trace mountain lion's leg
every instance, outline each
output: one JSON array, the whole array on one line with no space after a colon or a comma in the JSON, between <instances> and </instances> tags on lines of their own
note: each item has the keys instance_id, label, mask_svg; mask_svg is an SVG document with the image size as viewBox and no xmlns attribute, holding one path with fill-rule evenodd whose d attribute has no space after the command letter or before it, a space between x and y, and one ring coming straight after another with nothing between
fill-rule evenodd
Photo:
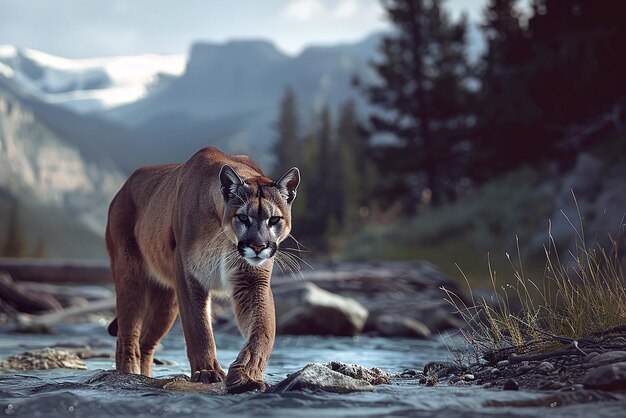
<instances>
[{"instance_id":1,"label":"mountain lion's leg","mask_svg":"<svg viewBox=\"0 0 626 418\"><path fill-rule=\"evenodd\" d=\"M243 270L235 274L231 280L233 284L233 292L232 296L237 322L246 342L234 363L230 366L226 381L229 392L238 393L256 389L265 390L267 386L263 380L263 373L273 348L275 333L275 316L273 296L270 287L270 271L262 271L258 270L253 274L248 270Z\"/></svg>"},{"instance_id":2,"label":"mountain lion's leg","mask_svg":"<svg viewBox=\"0 0 626 418\"><path fill-rule=\"evenodd\" d=\"M186 272L179 255L177 253L176 258L177 275L176 280L176 294L178 301L179 310L187 347L187 353L191 368L191 381L197 381L207 383L213 383L225 380L225 375L217 360L215 342L212 330L210 316L210 302L207 291L196 279Z\"/></svg>"},{"instance_id":3,"label":"mountain lion's leg","mask_svg":"<svg viewBox=\"0 0 626 418\"><path fill-rule=\"evenodd\" d=\"M174 322L178 313L176 297L173 289L169 289L155 283L151 282L146 285L146 305L144 311L142 330L140 341L141 367L141 374L147 376L152 376L153 358L154 352L159 341L167 334Z\"/></svg>"},{"instance_id":4,"label":"mountain lion's leg","mask_svg":"<svg viewBox=\"0 0 626 418\"><path fill-rule=\"evenodd\" d=\"M139 276L130 272L126 271L122 273L118 271L116 275L116 308L118 323L118 327L116 357L116 369L126 373L140 374L140 351L139 340L141 332L144 303L144 298L141 281L145 281L147 278Z\"/></svg>"}]
</instances>

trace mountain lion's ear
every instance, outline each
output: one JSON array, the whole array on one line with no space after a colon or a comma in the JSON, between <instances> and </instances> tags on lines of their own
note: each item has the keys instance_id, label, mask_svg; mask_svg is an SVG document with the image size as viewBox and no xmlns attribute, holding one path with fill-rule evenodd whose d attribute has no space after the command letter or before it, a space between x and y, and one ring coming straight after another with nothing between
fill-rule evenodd
<instances>
[{"instance_id":1,"label":"mountain lion's ear","mask_svg":"<svg viewBox=\"0 0 626 418\"><path fill-rule=\"evenodd\" d=\"M225 165L221 168L219 176L221 184L221 188L225 201L234 194L236 193L237 189L243 182L234 170L228 165Z\"/></svg>"},{"instance_id":2,"label":"mountain lion's ear","mask_svg":"<svg viewBox=\"0 0 626 418\"><path fill-rule=\"evenodd\" d=\"M293 167L280 177L275 183L275 185L280 191L287 201L288 205L292 203L296 196L297 188L300 182L300 174L298 168Z\"/></svg>"}]
</instances>

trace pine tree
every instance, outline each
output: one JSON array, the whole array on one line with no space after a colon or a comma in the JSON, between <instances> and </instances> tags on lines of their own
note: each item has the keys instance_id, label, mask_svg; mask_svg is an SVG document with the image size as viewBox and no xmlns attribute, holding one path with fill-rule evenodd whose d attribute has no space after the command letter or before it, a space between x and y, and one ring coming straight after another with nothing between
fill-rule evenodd
<instances>
[{"instance_id":1,"label":"pine tree","mask_svg":"<svg viewBox=\"0 0 626 418\"><path fill-rule=\"evenodd\" d=\"M603 113L626 95L626 24L624 24L624 3L616 1L569 0L533 0L534 12L527 25L535 55L534 64L530 69L531 81L531 93L534 101L542 110L542 122L546 127L563 126L572 123L576 123Z\"/></svg>"},{"instance_id":2,"label":"pine tree","mask_svg":"<svg viewBox=\"0 0 626 418\"><path fill-rule=\"evenodd\" d=\"M297 165L300 155L298 110L296 97L292 87L287 87L279 106L279 117L276 123L277 137L273 147L273 151L276 158L275 166L273 172L275 177L280 176L290 168Z\"/></svg>"},{"instance_id":3,"label":"pine tree","mask_svg":"<svg viewBox=\"0 0 626 418\"><path fill-rule=\"evenodd\" d=\"M343 234L349 234L354 232L358 219L358 209L365 201L369 193L370 175L368 164L369 160L365 148L366 144L361 134L356 116L354 102L348 101L341 107L337 130L337 143L336 147L337 159L337 197L340 210L337 215L341 222Z\"/></svg>"},{"instance_id":4,"label":"pine tree","mask_svg":"<svg viewBox=\"0 0 626 418\"><path fill-rule=\"evenodd\" d=\"M380 108L379 112L371 115L370 119L374 134L391 134L396 140L395 144L375 147L374 152L381 171L385 173L387 182L386 189L388 197L393 199L404 198L406 211L412 213L424 186L429 189L434 204L444 200L445 195L451 193L460 173L448 167L458 167L464 138L461 134L468 123L467 106L469 98L469 92L465 82L469 69L465 54L465 37L466 23L464 18L457 23L452 22L447 12L443 9L441 0L388 0L383 2L388 16L396 30L384 38L381 47L383 60L373 65L382 83L366 89L370 103Z\"/></svg>"},{"instance_id":5,"label":"pine tree","mask_svg":"<svg viewBox=\"0 0 626 418\"><path fill-rule=\"evenodd\" d=\"M319 126L317 136L318 147L316 180L318 193L317 204L317 209L322 216L327 216L335 212L336 203L335 201L337 193L336 189L337 183L336 174L336 164L332 134L332 125L329 106L325 105L322 109L319 115Z\"/></svg>"},{"instance_id":6,"label":"pine tree","mask_svg":"<svg viewBox=\"0 0 626 418\"><path fill-rule=\"evenodd\" d=\"M17 203L15 203L11 206L8 218L8 228L4 245L2 249L2 256L7 257L25 257L27 254L27 249L23 231L19 217L18 211L19 209Z\"/></svg>"},{"instance_id":7,"label":"pine tree","mask_svg":"<svg viewBox=\"0 0 626 418\"><path fill-rule=\"evenodd\" d=\"M536 144L542 140L533 130L540 115L529 94L529 81L527 65L533 58L527 34L522 24L522 14L517 8L518 0L490 0L484 12L484 23L482 27L487 43L485 52L481 58L480 71L481 90L479 96L477 110L477 125L474 131L474 147L469 164L469 176L480 181L487 179L499 172L510 170L523 161L530 161L540 155Z\"/></svg>"}]
</instances>

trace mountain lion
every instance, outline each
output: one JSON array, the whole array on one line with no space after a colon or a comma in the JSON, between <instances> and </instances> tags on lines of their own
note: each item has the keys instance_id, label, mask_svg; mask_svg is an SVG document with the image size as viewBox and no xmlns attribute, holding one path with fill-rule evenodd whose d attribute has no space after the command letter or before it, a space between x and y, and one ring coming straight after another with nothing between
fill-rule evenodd
<instances>
[{"instance_id":1,"label":"mountain lion","mask_svg":"<svg viewBox=\"0 0 626 418\"><path fill-rule=\"evenodd\" d=\"M276 181L264 176L260 168L247 156L228 156L214 148L208 147L199 151L183 164L144 167L133 173L112 201L109 210L106 239L117 296L117 316L109 331L117 336L116 367L120 371L148 376L152 375L153 353L158 343L170 329L176 317L180 313L191 370L191 380L206 383L224 381L230 393L267 388L262 376L273 347L275 332L275 315L270 280L274 259L280 244L291 231L291 208L300 179L299 169L293 167ZM246 341L240 353L225 375L218 362L210 317L210 295L215 292L227 293L231 297L238 326Z\"/></svg>"}]
</instances>

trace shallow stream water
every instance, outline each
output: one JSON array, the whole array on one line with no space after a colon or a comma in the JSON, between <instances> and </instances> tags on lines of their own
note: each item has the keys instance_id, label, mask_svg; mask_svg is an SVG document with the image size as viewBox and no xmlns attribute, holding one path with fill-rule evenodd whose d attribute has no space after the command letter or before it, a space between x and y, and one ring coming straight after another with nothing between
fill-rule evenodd
<instances>
[{"instance_id":1,"label":"shallow stream water","mask_svg":"<svg viewBox=\"0 0 626 418\"><path fill-rule=\"evenodd\" d=\"M487 406L488 404L537 399L544 395L490 390L478 387L459 387L444 385L432 387L421 386L414 380L398 381L391 385L380 385L374 393L337 394L320 392L258 393L218 396L200 393L176 392L119 382L98 380L99 372L115 367L111 359L92 359L86 361L88 370L84 371L61 369L31 372L0 372L0 415L31 417L104 417L117 416L150 417L210 416L219 417L244 416L266 417L378 417L382 416L407 417L461 417L484 416L536 417L543 416L623 416L626 406L624 402L593 403L558 407L533 407ZM276 383L309 363L335 360L370 367L377 366L390 373L397 373L409 368L420 369L431 360L450 360L447 348L441 340L428 341L371 337L364 336L356 338L279 336L265 375L269 383ZM73 342L79 345L88 342L97 349L113 352L114 338L107 336L104 324L85 323L59 326L55 335L10 335L0 328L0 357L61 343ZM155 366L155 377L189 373L180 325L176 324L157 353L156 358L172 361L175 365ZM234 360L242 343L241 338L217 333L218 357L224 369Z\"/></svg>"}]
</instances>

